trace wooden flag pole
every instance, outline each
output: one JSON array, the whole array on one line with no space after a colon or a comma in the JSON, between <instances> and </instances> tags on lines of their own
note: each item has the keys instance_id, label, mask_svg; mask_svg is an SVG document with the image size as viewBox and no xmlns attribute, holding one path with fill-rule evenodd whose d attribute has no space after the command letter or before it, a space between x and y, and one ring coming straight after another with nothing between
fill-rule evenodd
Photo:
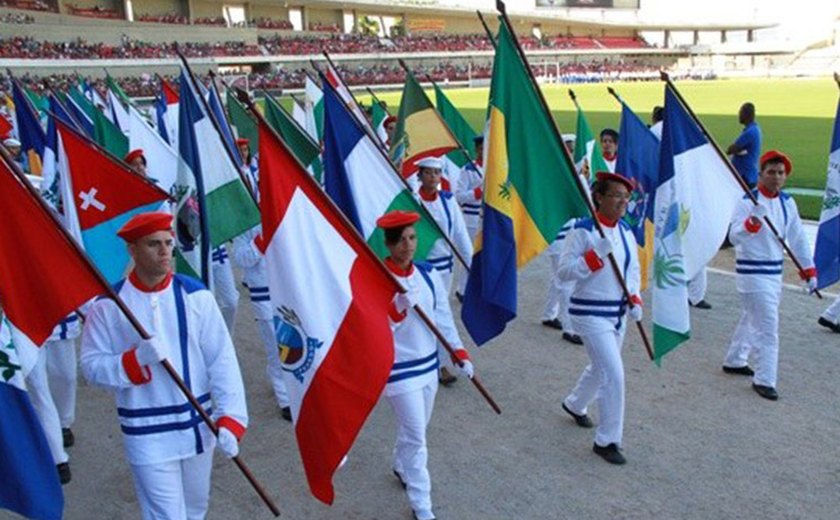
<instances>
[{"instance_id":1,"label":"wooden flag pole","mask_svg":"<svg viewBox=\"0 0 840 520\"><path fill-rule=\"evenodd\" d=\"M605 238L605 234L596 214L596 210L589 197L588 192L576 171L574 163L563 141L562 136L552 115L546 100L534 77L524 52L519 43L506 12L505 4L501 0L497 0L497 9L501 13L503 21L511 32L518 53L524 65L533 87L537 93L546 116L552 121L553 132L566 160L568 168L580 193L588 208L594 225L598 232L600 237ZM620 285L628 306L632 308L635 304L630 300L631 295L614 256L611 252L608 256L609 263L616 278ZM641 322L636 322L637 327L645 348L650 359L654 359L653 351L646 332Z\"/></svg>"},{"instance_id":2,"label":"wooden flag pole","mask_svg":"<svg viewBox=\"0 0 840 520\"><path fill-rule=\"evenodd\" d=\"M18 180L38 203L44 212L48 214L53 223L65 239L68 244L85 262L91 273L106 290L106 294L117 306L142 339L147 340L152 338L112 286L104 277L97 267L92 264L87 256L78 244L70 235L25 176L10 157L6 148L0 145L0 156ZM218 428L175 369L167 359L162 359L161 364L170 377L213 434L218 437ZM275 517L280 516L280 511L244 462L238 455L232 458L245 477L272 512Z\"/></svg>"},{"instance_id":3,"label":"wooden flag pole","mask_svg":"<svg viewBox=\"0 0 840 520\"><path fill-rule=\"evenodd\" d=\"M754 205L758 206L758 201L744 180L734 167L728 157L720 148L715 140L707 130L679 92L667 73L664 71L660 71L662 79L675 95L682 106L693 120L724 163L733 177L738 183ZM804 272L804 268L784 239L783 239L768 215L764 217L764 221L773 234L796 267L801 277ZM821 300L823 295L816 288L813 293Z\"/></svg>"},{"instance_id":4,"label":"wooden flag pole","mask_svg":"<svg viewBox=\"0 0 840 520\"><path fill-rule=\"evenodd\" d=\"M399 289L400 294L407 292L384 263L371 249L355 227L347 218L341 210L311 176L306 175L307 182L311 182L323 196L324 201L339 217L344 225L363 246L364 251L379 268ZM289 155L304 172L305 168L286 146L285 142L257 111L255 106L244 91L237 89L238 96L241 103L249 108L256 119L268 129L289 153ZM451 356L455 359L455 350L434 323L419 305L415 305L413 309ZM501 415L501 409L484 387L476 374L470 380L496 413ZM463 367L463 361L457 360L458 365Z\"/></svg>"},{"instance_id":5,"label":"wooden flag pole","mask_svg":"<svg viewBox=\"0 0 840 520\"><path fill-rule=\"evenodd\" d=\"M466 272L469 272L469 266L447 234L435 220L429 211L422 203L418 203L421 211L428 220L438 231L443 239L447 244L455 257L459 260ZM400 172L383 148L377 146L375 147L380 154L391 166L392 171L408 191L413 194L412 188L406 179ZM336 96L350 115L352 119L360 130L364 132L368 137L376 142L375 136L371 135L371 129L367 126L358 121L348 104L342 100L340 95L336 91ZM316 63L312 62L313 67L320 71Z\"/></svg>"}]
</instances>

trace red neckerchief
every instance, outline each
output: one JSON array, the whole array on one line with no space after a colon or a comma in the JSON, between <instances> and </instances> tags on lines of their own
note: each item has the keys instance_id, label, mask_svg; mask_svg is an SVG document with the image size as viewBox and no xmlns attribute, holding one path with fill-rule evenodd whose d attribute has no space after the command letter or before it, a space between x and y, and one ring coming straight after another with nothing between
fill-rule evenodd
<instances>
[{"instance_id":1,"label":"red neckerchief","mask_svg":"<svg viewBox=\"0 0 840 520\"><path fill-rule=\"evenodd\" d=\"M387 268L394 274L400 277L406 277L410 276L413 272L414 268L413 262L409 264L408 269L404 269L395 263L391 258L392 257L387 257L384 261Z\"/></svg>"},{"instance_id":2,"label":"red neckerchief","mask_svg":"<svg viewBox=\"0 0 840 520\"><path fill-rule=\"evenodd\" d=\"M758 184L758 191L766 198L771 199L775 198L779 196L779 192L773 193L768 190L762 185Z\"/></svg>"},{"instance_id":3,"label":"red neckerchief","mask_svg":"<svg viewBox=\"0 0 840 520\"><path fill-rule=\"evenodd\" d=\"M607 154L608 153L603 153L603 158L607 161L614 161L616 158L617 154L615 153L611 155Z\"/></svg>"},{"instance_id":4,"label":"red neckerchief","mask_svg":"<svg viewBox=\"0 0 840 520\"><path fill-rule=\"evenodd\" d=\"M617 224L618 221L609 219L600 213L596 212L596 216L598 220L601 224L610 228L614 228Z\"/></svg>"},{"instance_id":5,"label":"red neckerchief","mask_svg":"<svg viewBox=\"0 0 840 520\"><path fill-rule=\"evenodd\" d=\"M431 194L427 194L423 188L421 187L419 191L420 196L422 200L430 202L437 200L438 195L438 191L436 190Z\"/></svg>"},{"instance_id":6,"label":"red neckerchief","mask_svg":"<svg viewBox=\"0 0 840 520\"><path fill-rule=\"evenodd\" d=\"M172 271L169 272L161 282L152 287L146 286L139 278L133 269L129 276L129 279L133 286L142 292L150 293L159 292L167 288L171 282L173 275Z\"/></svg>"}]
</instances>

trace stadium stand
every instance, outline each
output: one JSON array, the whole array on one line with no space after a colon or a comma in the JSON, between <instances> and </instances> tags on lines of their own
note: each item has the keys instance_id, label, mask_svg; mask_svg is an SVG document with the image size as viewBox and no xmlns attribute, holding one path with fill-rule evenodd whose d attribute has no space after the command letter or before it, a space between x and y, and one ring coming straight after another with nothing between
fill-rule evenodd
<instances>
[{"instance_id":1,"label":"stadium stand","mask_svg":"<svg viewBox=\"0 0 840 520\"><path fill-rule=\"evenodd\" d=\"M4 7L35 11L58 12L58 5L54 0L48 2L41 0L0 0L0 7Z\"/></svg>"}]
</instances>

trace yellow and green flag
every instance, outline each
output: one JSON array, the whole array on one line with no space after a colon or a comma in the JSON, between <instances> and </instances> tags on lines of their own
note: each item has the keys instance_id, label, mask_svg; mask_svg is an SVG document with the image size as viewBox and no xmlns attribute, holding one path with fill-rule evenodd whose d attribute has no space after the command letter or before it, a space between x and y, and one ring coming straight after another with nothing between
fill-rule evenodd
<instances>
[{"instance_id":1,"label":"yellow and green flag","mask_svg":"<svg viewBox=\"0 0 840 520\"><path fill-rule=\"evenodd\" d=\"M418 171L416 162L426 157L439 157L459 148L458 144L452 136L446 125L411 72L406 71L406 82L403 90L394 140L391 144L391 157L397 165L401 165L401 171L404 177L409 177Z\"/></svg>"},{"instance_id":2,"label":"yellow and green flag","mask_svg":"<svg viewBox=\"0 0 840 520\"><path fill-rule=\"evenodd\" d=\"M520 58L513 36L502 20L498 37L491 85L485 173L485 197L483 205L483 228L477 238L462 310L462 319L473 340L480 346L497 336L516 315L516 272L547 247L569 219L587 214L587 206L575 184L574 173L564 155L564 145L553 127L551 116L544 109L534 85L529 76L528 65Z\"/></svg>"}]
</instances>

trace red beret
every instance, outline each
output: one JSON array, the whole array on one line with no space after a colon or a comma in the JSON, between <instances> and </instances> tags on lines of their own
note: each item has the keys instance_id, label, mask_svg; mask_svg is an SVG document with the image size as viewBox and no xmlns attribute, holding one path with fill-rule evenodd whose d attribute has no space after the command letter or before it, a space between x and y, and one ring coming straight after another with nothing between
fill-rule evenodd
<instances>
[{"instance_id":1,"label":"red beret","mask_svg":"<svg viewBox=\"0 0 840 520\"><path fill-rule=\"evenodd\" d=\"M387 126L389 124L393 122L396 123L397 121L397 117L392 115L390 115L384 120L383 125L383 126Z\"/></svg>"},{"instance_id":2,"label":"red beret","mask_svg":"<svg viewBox=\"0 0 840 520\"><path fill-rule=\"evenodd\" d=\"M136 149L129 152L124 158L124 162L130 164L134 160L139 157L145 158L144 153L142 149Z\"/></svg>"},{"instance_id":3,"label":"red beret","mask_svg":"<svg viewBox=\"0 0 840 520\"><path fill-rule=\"evenodd\" d=\"M132 243L143 237L158 231L168 231L172 232L172 223L173 217L170 213L164 212L148 212L135 215L118 230L117 235L128 243Z\"/></svg>"},{"instance_id":4,"label":"red beret","mask_svg":"<svg viewBox=\"0 0 840 520\"><path fill-rule=\"evenodd\" d=\"M246 145L250 146L250 143L248 139L244 138L239 138L237 139L236 140L236 145L239 146Z\"/></svg>"},{"instance_id":5,"label":"red beret","mask_svg":"<svg viewBox=\"0 0 840 520\"><path fill-rule=\"evenodd\" d=\"M599 181L616 181L625 185L628 190L632 192L635 188L635 182L618 173L613 173L604 171L600 171L596 173L596 179Z\"/></svg>"},{"instance_id":6,"label":"red beret","mask_svg":"<svg viewBox=\"0 0 840 520\"><path fill-rule=\"evenodd\" d=\"M779 160L784 164L785 170L786 175L790 175L792 171L792 163L789 157L785 154L779 151L775 150L771 150L764 153L761 157L759 162L762 170L766 162L773 160Z\"/></svg>"},{"instance_id":7,"label":"red beret","mask_svg":"<svg viewBox=\"0 0 840 520\"><path fill-rule=\"evenodd\" d=\"M385 229L404 227L412 224L416 222L420 219L420 215L415 212L403 211L399 210L395 210L385 214L376 221L378 227Z\"/></svg>"}]
</instances>

